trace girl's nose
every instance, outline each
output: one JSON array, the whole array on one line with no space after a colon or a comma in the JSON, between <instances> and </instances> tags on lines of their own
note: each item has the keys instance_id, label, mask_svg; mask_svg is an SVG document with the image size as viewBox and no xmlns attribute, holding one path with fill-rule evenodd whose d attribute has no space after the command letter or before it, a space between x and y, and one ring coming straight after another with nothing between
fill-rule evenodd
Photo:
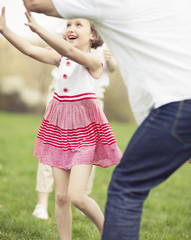
<instances>
[{"instance_id":1,"label":"girl's nose","mask_svg":"<svg viewBox=\"0 0 191 240\"><path fill-rule=\"evenodd\" d=\"M73 27L72 26L69 30L68 28L68 33L73 33L74 31Z\"/></svg>"}]
</instances>

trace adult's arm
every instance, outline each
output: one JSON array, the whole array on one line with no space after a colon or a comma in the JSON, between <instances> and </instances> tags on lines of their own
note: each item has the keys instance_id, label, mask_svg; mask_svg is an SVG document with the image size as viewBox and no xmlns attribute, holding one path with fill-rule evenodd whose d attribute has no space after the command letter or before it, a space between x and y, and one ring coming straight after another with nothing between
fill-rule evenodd
<instances>
[{"instance_id":1,"label":"adult's arm","mask_svg":"<svg viewBox=\"0 0 191 240\"><path fill-rule=\"evenodd\" d=\"M68 19L69 18L85 18L91 20L97 19L96 14L97 16L97 7L95 4L96 0L45 0L23 0L23 2L27 10L32 11L30 12L44 13L45 15Z\"/></svg>"},{"instance_id":2,"label":"adult's arm","mask_svg":"<svg viewBox=\"0 0 191 240\"><path fill-rule=\"evenodd\" d=\"M54 6L53 2L51 1L53 0L23 0L24 6L25 6L27 10L34 12L41 13L43 13L49 16L59 17L61 18L60 14L59 14Z\"/></svg>"}]
</instances>

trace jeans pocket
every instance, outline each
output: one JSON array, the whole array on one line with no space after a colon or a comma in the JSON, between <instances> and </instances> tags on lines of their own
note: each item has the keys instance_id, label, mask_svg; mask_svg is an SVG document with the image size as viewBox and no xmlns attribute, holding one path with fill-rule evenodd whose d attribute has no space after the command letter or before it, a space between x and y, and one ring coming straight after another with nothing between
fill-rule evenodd
<instances>
[{"instance_id":1,"label":"jeans pocket","mask_svg":"<svg viewBox=\"0 0 191 240\"><path fill-rule=\"evenodd\" d=\"M172 130L172 135L180 142L184 144L191 144L191 100L184 100L186 101L181 101L179 104L179 106L177 114Z\"/></svg>"}]
</instances>

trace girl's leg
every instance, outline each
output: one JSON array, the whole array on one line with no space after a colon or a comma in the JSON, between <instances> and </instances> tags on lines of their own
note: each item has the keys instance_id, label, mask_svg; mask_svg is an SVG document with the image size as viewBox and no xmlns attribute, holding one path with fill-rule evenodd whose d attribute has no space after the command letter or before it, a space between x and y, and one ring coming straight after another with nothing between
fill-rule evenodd
<instances>
[{"instance_id":1,"label":"girl's leg","mask_svg":"<svg viewBox=\"0 0 191 240\"><path fill-rule=\"evenodd\" d=\"M70 200L68 196L68 185L69 181L70 171L67 171L53 167L52 169L55 186L55 214L58 231L60 238L60 240L71 240L72 238L72 218L71 205Z\"/></svg>"},{"instance_id":2,"label":"girl's leg","mask_svg":"<svg viewBox=\"0 0 191 240\"><path fill-rule=\"evenodd\" d=\"M91 198L87 195L87 186L92 167L92 165L77 165L72 167L70 175L69 188L68 190L69 192L70 199L73 205L82 211L97 227L101 234L102 234L104 219L103 213L97 203Z\"/></svg>"}]
</instances>

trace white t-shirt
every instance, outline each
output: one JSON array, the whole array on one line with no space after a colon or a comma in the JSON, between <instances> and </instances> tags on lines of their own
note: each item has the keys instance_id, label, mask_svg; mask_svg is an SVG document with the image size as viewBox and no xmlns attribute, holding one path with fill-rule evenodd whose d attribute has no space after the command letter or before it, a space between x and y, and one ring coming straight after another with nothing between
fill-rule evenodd
<instances>
[{"instance_id":1,"label":"white t-shirt","mask_svg":"<svg viewBox=\"0 0 191 240\"><path fill-rule=\"evenodd\" d=\"M139 124L145 115L149 112L151 108L156 108L162 105L172 102L191 98L191 0L111 0L107 1L99 0L53 0L53 3L62 17L67 18L74 18L79 17L89 19L93 21L98 31L116 59L124 81L127 87L130 102L135 118Z\"/></svg>"}]
</instances>

